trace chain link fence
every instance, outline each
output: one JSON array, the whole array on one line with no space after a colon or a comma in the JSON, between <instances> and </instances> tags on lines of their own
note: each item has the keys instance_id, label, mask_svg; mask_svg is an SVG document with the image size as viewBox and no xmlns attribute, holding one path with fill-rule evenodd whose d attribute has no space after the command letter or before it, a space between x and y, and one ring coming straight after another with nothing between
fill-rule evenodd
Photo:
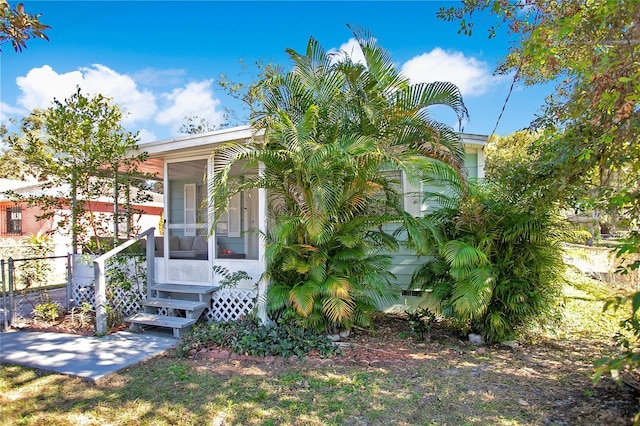
<instances>
[{"instance_id":1,"label":"chain link fence","mask_svg":"<svg viewBox=\"0 0 640 426\"><path fill-rule=\"evenodd\" d=\"M28 325L32 322L39 306L57 307L62 312L70 309L71 297L70 289L71 281L71 256L46 256L40 257L0 259L0 276L2 283L2 291L0 301L0 328L4 330L10 326L18 327Z\"/></svg>"}]
</instances>

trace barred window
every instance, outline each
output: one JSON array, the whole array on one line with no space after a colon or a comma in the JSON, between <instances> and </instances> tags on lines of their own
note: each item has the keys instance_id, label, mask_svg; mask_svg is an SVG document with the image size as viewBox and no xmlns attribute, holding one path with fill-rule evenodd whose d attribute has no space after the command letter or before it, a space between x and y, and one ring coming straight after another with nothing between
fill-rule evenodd
<instances>
[{"instance_id":1,"label":"barred window","mask_svg":"<svg viewBox=\"0 0 640 426\"><path fill-rule=\"evenodd\" d=\"M13 234L22 235L22 209L17 206L6 208L6 230L7 234Z\"/></svg>"}]
</instances>

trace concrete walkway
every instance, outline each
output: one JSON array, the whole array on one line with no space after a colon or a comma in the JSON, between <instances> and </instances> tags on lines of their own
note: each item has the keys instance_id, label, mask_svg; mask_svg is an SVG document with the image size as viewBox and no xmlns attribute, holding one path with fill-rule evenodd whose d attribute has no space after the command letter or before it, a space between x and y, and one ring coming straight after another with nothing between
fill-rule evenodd
<instances>
[{"instance_id":1,"label":"concrete walkway","mask_svg":"<svg viewBox=\"0 0 640 426\"><path fill-rule=\"evenodd\" d=\"M152 332L135 333L127 332L119 332L102 337L91 337L69 334L45 332L9 331L0 333L0 362L17 364L69 375L77 376L94 381L148 359L162 354L176 346L177 340L168 333Z\"/></svg>"}]
</instances>

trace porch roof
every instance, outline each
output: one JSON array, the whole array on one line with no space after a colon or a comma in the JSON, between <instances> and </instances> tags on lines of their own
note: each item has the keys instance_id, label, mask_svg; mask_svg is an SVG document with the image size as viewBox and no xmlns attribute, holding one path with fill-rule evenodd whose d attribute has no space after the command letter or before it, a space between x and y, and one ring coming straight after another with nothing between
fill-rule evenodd
<instances>
[{"instance_id":1,"label":"porch roof","mask_svg":"<svg viewBox=\"0 0 640 426\"><path fill-rule=\"evenodd\" d=\"M246 141L254 137L262 135L263 131L257 131L249 126L245 125L236 127L223 129L200 134L188 134L174 138L140 143L138 146L138 152L145 152L150 156L144 163L138 166L139 171L145 173L155 174L160 178L163 174L163 165L166 156L179 156L182 152L186 155L192 155L196 153L207 153L217 144L228 142L239 142Z\"/></svg>"}]
</instances>

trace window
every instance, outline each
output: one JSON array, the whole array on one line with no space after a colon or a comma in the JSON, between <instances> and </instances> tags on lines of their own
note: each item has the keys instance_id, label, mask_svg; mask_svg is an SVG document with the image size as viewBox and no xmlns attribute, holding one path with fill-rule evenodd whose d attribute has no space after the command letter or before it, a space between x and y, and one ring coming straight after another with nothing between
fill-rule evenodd
<instances>
[{"instance_id":1,"label":"window","mask_svg":"<svg viewBox=\"0 0 640 426\"><path fill-rule=\"evenodd\" d=\"M380 171L380 175L387 180L388 188L396 194L398 198L396 199L401 208L405 209L405 200L406 196L403 181L403 172L398 169L388 169ZM381 205L377 205L369 209L369 213L374 214L382 214L387 211L387 208ZM373 196L379 201L387 200L389 194L387 194L381 190Z\"/></svg>"},{"instance_id":2,"label":"window","mask_svg":"<svg viewBox=\"0 0 640 426\"><path fill-rule=\"evenodd\" d=\"M6 209L6 226L7 234L15 234L22 235L22 216L20 207L15 206Z\"/></svg>"},{"instance_id":3,"label":"window","mask_svg":"<svg viewBox=\"0 0 640 426\"><path fill-rule=\"evenodd\" d=\"M478 168L479 170L478 158L478 154L474 152L472 153L466 153L464 157L464 161L465 167L468 172L468 177L473 179L479 177Z\"/></svg>"}]
</instances>

